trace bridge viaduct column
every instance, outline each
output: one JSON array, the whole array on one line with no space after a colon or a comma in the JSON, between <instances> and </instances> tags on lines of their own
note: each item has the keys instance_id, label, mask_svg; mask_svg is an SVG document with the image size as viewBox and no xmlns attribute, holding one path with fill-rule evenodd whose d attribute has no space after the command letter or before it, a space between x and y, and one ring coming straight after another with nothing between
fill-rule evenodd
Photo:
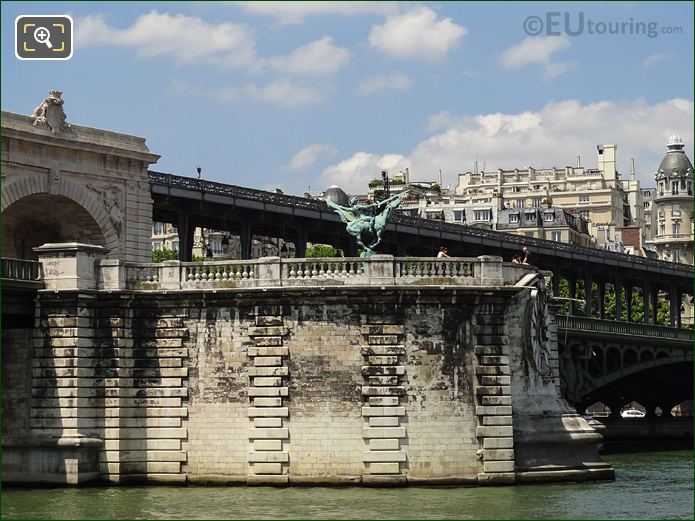
<instances>
[{"instance_id":1,"label":"bridge viaduct column","mask_svg":"<svg viewBox=\"0 0 695 521\"><path fill-rule=\"evenodd\" d=\"M614 285L616 304L616 313L615 320L620 322L622 314L622 291L624 284L622 277L616 276L614 279Z\"/></svg>"},{"instance_id":2,"label":"bridge viaduct column","mask_svg":"<svg viewBox=\"0 0 695 521\"><path fill-rule=\"evenodd\" d=\"M652 324L657 325L658 309L658 292L659 288L655 284L651 288L651 294L650 292L651 300L651 320Z\"/></svg>"},{"instance_id":3,"label":"bridge viaduct column","mask_svg":"<svg viewBox=\"0 0 695 521\"><path fill-rule=\"evenodd\" d=\"M598 284L599 308L599 319L605 319L605 295L606 281L602 279Z\"/></svg>"},{"instance_id":4,"label":"bridge viaduct column","mask_svg":"<svg viewBox=\"0 0 695 521\"><path fill-rule=\"evenodd\" d=\"M559 264L555 264L553 267L552 285L553 293L555 297L560 297L560 285L561 277L560 268Z\"/></svg>"},{"instance_id":5,"label":"bridge viaduct column","mask_svg":"<svg viewBox=\"0 0 695 521\"><path fill-rule=\"evenodd\" d=\"M671 327L680 327L681 325L680 306L682 295L679 287L674 284L672 284L669 290L670 311L669 315Z\"/></svg>"},{"instance_id":6,"label":"bridge viaduct column","mask_svg":"<svg viewBox=\"0 0 695 521\"><path fill-rule=\"evenodd\" d=\"M651 288L648 282L645 280L642 285L642 296L644 316L643 321L647 325L650 321L650 294Z\"/></svg>"},{"instance_id":7,"label":"bridge viaduct column","mask_svg":"<svg viewBox=\"0 0 695 521\"><path fill-rule=\"evenodd\" d=\"M188 262L192 261L192 251L194 239L194 235L195 227L188 213L184 211L182 211L177 214L177 227L179 238L179 260L183 262Z\"/></svg>"},{"instance_id":8,"label":"bridge viaduct column","mask_svg":"<svg viewBox=\"0 0 695 521\"><path fill-rule=\"evenodd\" d=\"M592 306L593 279L591 272L586 272L584 276L585 297L585 301L586 317L591 318L593 313Z\"/></svg>"},{"instance_id":9,"label":"bridge viaduct column","mask_svg":"<svg viewBox=\"0 0 695 521\"><path fill-rule=\"evenodd\" d=\"M252 236L250 220L245 219L240 222L240 232L241 254L241 259L250 259L251 257Z\"/></svg>"},{"instance_id":10,"label":"bridge viaduct column","mask_svg":"<svg viewBox=\"0 0 695 521\"><path fill-rule=\"evenodd\" d=\"M627 321L631 323L633 319L632 314L632 309L633 289L633 285L632 281L628 281L626 288L626 295L627 317Z\"/></svg>"},{"instance_id":11,"label":"bridge viaduct column","mask_svg":"<svg viewBox=\"0 0 695 521\"><path fill-rule=\"evenodd\" d=\"M570 312L572 315L576 315L576 303L574 299L576 299L577 289L577 279L574 273L569 274L569 282L570 304Z\"/></svg>"},{"instance_id":12,"label":"bridge viaduct column","mask_svg":"<svg viewBox=\"0 0 695 521\"><path fill-rule=\"evenodd\" d=\"M296 233L297 239L295 244L296 256L298 258L304 258L306 255L307 241L306 230L303 228L298 228Z\"/></svg>"}]
</instances>

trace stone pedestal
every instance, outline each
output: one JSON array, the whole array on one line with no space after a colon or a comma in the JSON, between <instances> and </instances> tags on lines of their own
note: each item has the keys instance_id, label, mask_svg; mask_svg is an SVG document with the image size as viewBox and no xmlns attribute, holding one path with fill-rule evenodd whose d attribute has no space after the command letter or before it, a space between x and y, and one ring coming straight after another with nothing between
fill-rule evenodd
<instances>
[{"instance_id":1,"label":"stone pedestal","mask_svg":"<svg viewBox=\"0 0 695 521\"><path fill-rule=\"evenodd\" d=\"M95 262L109 252L106 248L94 245L73 242L71 243L48 243L33 249L37 253L42 266L42 276L47 290L74 290L97 289Z\"/></svg>"}]
</instances>

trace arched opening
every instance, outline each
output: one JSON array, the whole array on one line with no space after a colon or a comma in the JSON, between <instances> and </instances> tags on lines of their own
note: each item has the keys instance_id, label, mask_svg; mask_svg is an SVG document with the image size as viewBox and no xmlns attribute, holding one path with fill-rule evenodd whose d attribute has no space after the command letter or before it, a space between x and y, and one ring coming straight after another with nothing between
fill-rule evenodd
<instances>
[{"instance_id":1,"label":"arched opening","mask_svg":"<svg viewBox=\"0 0 695 521\"><path fill-rule=\"evenodd\" d=\"M596 418L602 418L609 417L611 413L610 407L601 401L597 401L586 408L586 413Z\"/></svg>"},{"instance_id":2,"label":"arched opening","mask_svg":"<svg viewBox=\"0 0 695 521\"><path fill-rule=\"evenodd\" d=\"M619 370L621 367L621 360L620 351L614 347L610 347L606 352L606 373L610 373Z\"/></svg>"},{"instance_id":3,"label":"arched opening","mask_svg":"<svg viewBox=\"0 0 695 521\"><path fill-rule=\"evenodd\" d=\"M651 361L655 358L652 352L648 350L645 350L640 353L640 362L642 363Z\"/></svg>"},{"instance_id":4,"label":"arched opening","mask_svg":"<svg viewBox=\"0 0 695 521\"><path fill-rule=\"evenodd\" d=\"M626 349L623 354L623 366L628 367L638 363L638 359L637 352L633 349Z\"/></svg>"},{"instance_id":5,"label":"arched opening","mask_svg":"<svg viewBox=\"0 0 695 521\"><path fill-rule=\"evenodd\" d=\"M587 363L588 367L587 370L590 375L595 378L599 377L603 374L604 368L603 350L597 346L593 346L591 349L591 358Z\"/></svg>"},{"instance_id":6,"label":"arched opening","mask_svg":"<svg viewBox=\"0 0 695 521\"><path fill-rule=\"evenodd\" d=\"M644 418L647 413L647 409L640 403L636 401L632 401L621 407L621 417L624 419L637 419Z\"/></svg>"},{"instance_id":7,"label":"arched opening","mask_svg":"<svg viewBox=\"0 0 695 521\"><path fill-rule=\"evenodd\" d=\"M46 243L67 242L78 242L106 246L104 234L95 220L81 205L63 196L44 194L34 194L16 201L3 212L3 257L29 259L38 258L33 248Z\"/></svg>"},{"instance_id":8,"label":"arched opening","mask_svg":"<svg viewBox=\"0 0 695 521\"><path fill-rule=\"evenodd\" d=\"M671 415L675 417L693 417L693 400L689 399L681 402L673 407L671 410Z\"/></svg>"}]
</instances>

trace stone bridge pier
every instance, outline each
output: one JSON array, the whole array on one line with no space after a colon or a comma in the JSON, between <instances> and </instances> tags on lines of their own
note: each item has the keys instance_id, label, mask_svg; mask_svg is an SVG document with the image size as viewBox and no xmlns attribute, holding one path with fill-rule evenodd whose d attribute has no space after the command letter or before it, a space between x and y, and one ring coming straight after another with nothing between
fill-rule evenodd
<instances>
[{"instance_id":1,"label":"stone bridge pier","mask_svg":"<svg viewBox=\"0 0 695 521\"><path fill-rule=\"evenodd\" d=\"M293 259L268 258L249 261L137 263L107 258L104 247L76 243L44 245L36 250L42 265L45 289L39 291L33 339L10 346L16 375L9 393L3 392L3 410L13 410L13 422L3 429L3 482L75 483L97 480L110 483L146 482L181 483L424 485L466 484L491 485L531 482L611 479L614 471L596 454L601 437L560 395L557 329L545 273L505 263L499 257L451 258L373 256L369 258Z\"/></svg>"}]
</instances>

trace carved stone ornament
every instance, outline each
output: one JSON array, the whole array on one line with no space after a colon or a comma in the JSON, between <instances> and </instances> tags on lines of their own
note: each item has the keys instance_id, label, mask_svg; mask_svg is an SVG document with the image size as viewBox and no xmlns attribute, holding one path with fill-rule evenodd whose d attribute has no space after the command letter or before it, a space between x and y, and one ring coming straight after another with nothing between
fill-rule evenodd
<instances>
[{"instance_id":1,"label":"carved stone ornament","mask_svg":"<svg viewBox=\"0 0 695 521\"><path fill-rule=\"evenodd\" d=\"M94 192L98 194L118 237L120 238L124 219L124 216L119 207L120 193L121 189L118 185L100 186L96 186L93 184L89 183L85 186Z\"/></svg>"},{"instance_id":2,"label":"carved stone ornament","mask_svg":"<svg viewBox=\"0 0 695 521\"><path fill-rule=\"evenodd\" d=\"M72 131L70 125L66 123L66 116L63 108L64 100L61 100L62 92L57 90L51 90L45 100L38 106L34 110L32 117L35 118L33 125L40 128L46 128L50 130L55 134L67 133Z\"/></svg>"}]
</instances>

